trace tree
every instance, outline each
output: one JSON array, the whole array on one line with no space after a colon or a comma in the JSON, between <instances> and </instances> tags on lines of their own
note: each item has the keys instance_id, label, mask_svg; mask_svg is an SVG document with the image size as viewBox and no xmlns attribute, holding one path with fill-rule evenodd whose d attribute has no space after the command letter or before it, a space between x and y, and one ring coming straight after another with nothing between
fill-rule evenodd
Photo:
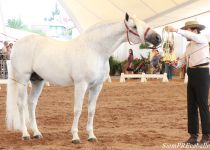
<instances>
[{"instance_id":1,"label":"tree","mask_svg":"<svg viewBox=\"0 0 210 150\"><path fill-rule=\"evenodd\" d=\"M53 21L54 20L56 15L60 15L60 11L58 7L58 5L56 2L54 10L50 13L53 15L48 18L44 18L45 21Z\"/></svg>"},{"instance_id":2,"label":"tree","mask_svg":"<svg viewBox=\"0 0 210 150\"><path fill-rule=\"evenodd\" d=\"M36 29L29 29L26 25L25 26L23 22L20 18L16 19L15 18L11 19L8 19L7 24L8 27L22 30L34 33L36 33L41 35L45 35L45 34L42 30Z\"/></svg>"},{"instance_id":3,"label":"tree","mask_svg":"<svg viewBox=\"0 0 210 150\"><path fill-rule=\"evenodd\" d=\"M26 28L26 24L25 26L23 22L20 18L16 19L12 18L14 19L8 19L7 26L12 28L19 29L25 29Z\"/></svg>"},{"instance_id":4,"label":"tree","mask_svg":"<svg viewBox=\"0 0 210 150\"><path fill-rule=\"evenodd\" d=\"M52 15L54 19L54 15L55 16L60 14L60 11L58 7L58 4L56 3L54 11L52 11Z\"/></svg>"}]
</instances>

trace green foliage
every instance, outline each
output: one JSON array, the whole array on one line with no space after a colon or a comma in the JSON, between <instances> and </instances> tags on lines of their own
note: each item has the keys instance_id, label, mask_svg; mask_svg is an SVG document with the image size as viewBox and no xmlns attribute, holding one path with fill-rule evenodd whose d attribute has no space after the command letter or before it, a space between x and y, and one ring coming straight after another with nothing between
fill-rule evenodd
<instances>
[{"instance_id":1,"label":"green foliage","mask_svg":"<svg viewBox=\"0 0 210 150\"><path fill-rule=\"evenodd\" d=\"M123 71L122 70L121 62L116 60L111 56L109 59L110 69L110 75L114 75L119 74Z\"/></svg>"},{"instance_id":2,"label":"green foliage","mask_svg":"<svg viewBox=\"0 0 210 150\"><path fill-rule=\"evenodd\" d=\"M58 6L57 2L54 9L51 13L51 16L48 18L44 18L45 21L53 21L54 20L56 15L60 15L60 11L58 7Z\"/></svg>"},{"instance_id":3,"label":"green foliage","mask_svg":"<svg viewBox=\"0 0 210 150\"><path fill-rule=\"evenodd\" d=\"M135 73L141 73L142 71L146 73L149 71L149 65L150 63L149 58L149 54L148 57L144 57L141 55L140 54L140 58L135 58L132 63L133 63L134 74Z\"/></svg>"},{"instance_id":4,"label":"green foliage","mask_svg":"<svg viewBox=\"0 0 210 150\"><path fill-rule=\"evenodd\" d=\"M133 63L134 66L136 66L140 64L141 62L142 61L138 58L134 59L132 63Z\"/></svg>"},{"instance_id":5,"label":"green foliage","mask_svg":"<svg viewBox=\"0 0 210 150\"><path fill-rule=\"evenodd\" d=\"M146 43L141 43L139 47L139 49L147 49L149 45Z\"/></svg>"},{"instance_id":6,"label":"green foliage","mask_svg":"<svg viewBox=\"0 0 210 150\"><path fill-rule=\"evenodd\" d=\"M16 19L15 18L11 19L8 19L7 24L7 26L13 28L18 29L22 29L26 28L26 27L23 22L20 18Z\"/></svg>"},{"instance_id":7,"label":"green foliage","mask_svg":"<svg viewBox=\"0 0 210 150\"><path fill-rule=\"evenodd\" d=\"M64 35L70 36L71 38L72 34L73 30L72 32L73 28L69 28L71 29L65 29L64 31Z\"/></svg>"},{"instance_id":8,"label":"green foliage","mask_svg":"<svg viewBox=\"0 0 210 150\"><path fill-rule=\"evenodd\" d=\"M21 19L21 18L16 19L14 18L12 19L8 19L7 24L8 27L16 29L20 29L21 30L30 32L35 33L42 35L46 35L45 34L42 30L36 29L30 29L25 25L24 24L22 20Z\"/></svg>"},{"instance_id":9,"label":"green foliage","mask_svg":"<svg viewBox=\"0 0 210 150\"><path fill-rule=\"evenodd\" d=\"M54 11L52 11L52 15L54 18L55 15L59 15L60 13L60 11L58 7L58 4L56 3Z\"/></svg>"},{"instance_id":10,"label":"green foliage","mask_svg":"<svg viewBox=\"0 0 210 150\"><path fill-rule=\"evenodd\" d=\"M149 57L147 57L147 58L142 56L141 54L140 57L141 58L138 58L134 59L132 63L133 63L134 66L138 66L139 64L143 62L147 65L148 64L150 64Z\"/></svg>"}]
</instances>

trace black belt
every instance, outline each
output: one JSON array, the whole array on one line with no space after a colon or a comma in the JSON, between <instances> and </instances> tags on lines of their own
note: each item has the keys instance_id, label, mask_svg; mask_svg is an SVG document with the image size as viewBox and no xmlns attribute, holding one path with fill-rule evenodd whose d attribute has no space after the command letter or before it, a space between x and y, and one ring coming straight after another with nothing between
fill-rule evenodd
<instances>
[{"instance_id":1,"label":"black belt","mask_svg":"<svg viewBox=\"0 0 210 150\"><path fill-rule=\"evenodd\" d=\"M188 68L209 68L209 63L202 63L204 64L201 64L194 66Z\"/></svg>"},{"instance_id":2,"label":"black belt","mask_svg":"<svg viewBox=\"0 0 210 150\"><path fill-rule=\"evenodd\" d=\"M195 67L206 66L210 64L208 63L205 63L201 64L198 65L192 67Z\"/></svg>"}]
</instances>

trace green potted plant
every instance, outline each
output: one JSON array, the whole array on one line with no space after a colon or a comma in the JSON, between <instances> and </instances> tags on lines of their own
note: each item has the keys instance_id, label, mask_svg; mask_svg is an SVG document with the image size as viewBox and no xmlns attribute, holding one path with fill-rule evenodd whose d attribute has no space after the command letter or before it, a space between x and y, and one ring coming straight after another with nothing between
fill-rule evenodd
<instances>
[{"instance_id":1,"label":"green potted plant","mask_svg":"<svg viewBox=\"0 0 210 150\"><path fill-rule=\"evenodd\" d=\"M120 75L120 74L122 71L121 62L117 60L115 60L112 56L109 58L110 70L110 75Z\"/></svg>"}]
</instances>

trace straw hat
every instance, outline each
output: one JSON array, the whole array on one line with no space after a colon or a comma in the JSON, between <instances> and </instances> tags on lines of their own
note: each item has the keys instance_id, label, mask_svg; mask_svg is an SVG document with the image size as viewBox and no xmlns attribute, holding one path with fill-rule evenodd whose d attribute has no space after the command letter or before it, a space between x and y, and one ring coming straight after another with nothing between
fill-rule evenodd
<instances>
[{"instance_id":1,"label":"straw hat","mask_svg":"<svg viewBox=\"0 0 210 150\"><path fill-rule=\"evenodd\" d=\"M200 24L196 21L189 21L185 23L185 26L180 29L186 30L188 28L197 28L201 30L205 29L205 26Z\"/></svg>"}]
</instances>

